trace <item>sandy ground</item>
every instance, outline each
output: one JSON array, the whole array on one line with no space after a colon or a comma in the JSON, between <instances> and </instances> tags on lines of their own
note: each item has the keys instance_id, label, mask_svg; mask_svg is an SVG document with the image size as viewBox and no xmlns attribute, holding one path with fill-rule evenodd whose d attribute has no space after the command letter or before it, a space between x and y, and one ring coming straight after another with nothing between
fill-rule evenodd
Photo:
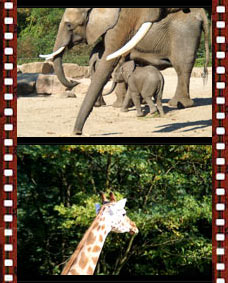
<instances>
[{"instance_id":1,"label":"sandy ground","mask_svg":"<svg viewBox=\"0 0 228 283\"><path fill-rule=\"evenodd\" d=\"M174 75L165 75L165 86L163 100L164 110L166 114L164 118L153 118L148 115L142 118L137 118L135 108L130 109L129 113L123 113L119 110L111 106L115 99L115 95L106 96L105 100L108 106L100 108L95 108L88 119L83 130L83 136L96 137L212 137L212 77L210 72L207 85L203 86L202 78L196 78L194 76L191 80L191 95L195 103L194 107L185 109L178 109L170 108L167 103L169 99L173 97L177 83L177 77ZM60 95L21 97L18 98L18 123L18 137L68 137L73 136L72 131L80 106L85 95L90 81L89 79L82 79L81 83L78 87L77 98L65 98Z\"/></svg>"}]
</instances>

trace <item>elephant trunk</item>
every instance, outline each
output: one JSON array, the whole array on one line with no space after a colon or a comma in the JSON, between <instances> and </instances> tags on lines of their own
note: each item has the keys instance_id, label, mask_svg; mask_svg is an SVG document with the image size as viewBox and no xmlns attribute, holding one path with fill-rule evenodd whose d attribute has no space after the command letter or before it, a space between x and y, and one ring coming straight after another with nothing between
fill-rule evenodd
<instances>
[{"instance_id":1,"label":"elephant trunk","mask_svg":"<svg viewBox=\"0 0 228 283\"><path fill-rule=\"evenodd\" d=\"M113 81L111 88L108 92L103 93L103 96L106 96L111 94L115 89L117 85L117 84L118 83Z\"/></svg>"},{"instance_id":2,"label":"elephant trunk","mask_svg":"<svg viewBox=\"0 0 228 283\"><path fill-rule=\"evenodd\" d=\"M105 59L104 62L100 61L99 67L96 71L93 77L89 88L86 96L85 97L81 107L75 124L73 133L77 135L81 135L83 127L88 117L92 111L95 103L103 89L105 85L109 79L114 68L114 66L118 63L114 61L116 60L109 62L105 62Z\"/></svg>"},{"instance_id":3,"label":"elephant trunk","mask_svg":"<svg viewBox=\"0 0 228 283\"><path fill-rule=\"evenodd\" d=\"M72 34L66 29L63 20L60 24L59 28L54 47L53 52L52 54L47 56L52 56L53 61L54 65L54 70L60 82L65 86L70 89L74 87L79 84L79 83L75 81L73 82L68 81L63 70L62 59L63 56L67 46L71 43L72 38ZM57 52L60 51L62 52Z\"/></svg>"},{"instance_id":4,"label":"elephant trunk","mask_svg":"<svg viewBox=\"0 0 228 283\"><path fill-rule=\"evenodd\" d=\"M67 80L63 69L62 60L63 53L60 54L54 58L54 67L55 73L57 76L60 82L65 86L70 89L71 89L80 83L76 81L72 82L71 82Z\"/></svg>"}]
</instances>

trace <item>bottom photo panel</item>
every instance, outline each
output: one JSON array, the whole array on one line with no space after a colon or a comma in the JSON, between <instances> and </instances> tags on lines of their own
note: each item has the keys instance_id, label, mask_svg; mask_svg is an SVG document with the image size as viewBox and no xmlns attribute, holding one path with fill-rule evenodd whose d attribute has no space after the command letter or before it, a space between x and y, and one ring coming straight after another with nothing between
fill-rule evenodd
<instances>
[{"instance_id":1,"label":"bottom photo panel","mask_svg":"<svg viewBox=\"0 0 228 283\"><path fill-rule=\"evenodd\" d=\"M212 145L18 145L18 282L47 281L107 281L107 275L113 281L171 281L175 280L188 281L202 280L210 282L212 277ZM75 278L76 275L90 275L90 277Z\"/></svg>"}]
</instances>

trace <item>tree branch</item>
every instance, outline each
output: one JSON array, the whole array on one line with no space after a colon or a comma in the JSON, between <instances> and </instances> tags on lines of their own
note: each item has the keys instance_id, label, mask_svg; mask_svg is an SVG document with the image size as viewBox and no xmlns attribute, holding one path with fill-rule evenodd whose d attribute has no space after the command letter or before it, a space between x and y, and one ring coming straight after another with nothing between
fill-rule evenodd
<instances>
[{"instance_id":1,"label":"tree branch","mask_svg":"<svg viewBox=\"0 0 228 283\"><path fill-rule=\"evenodd\" d=\"M133 235L130 240L128 246L124 255L122 259L120 260L118 268L115 270L113 275L119 275L120 272L123 267L129 259L131 255L129 256L130 251L132 247L133 241L136 235Z\"/></svg>"}]
</instances>

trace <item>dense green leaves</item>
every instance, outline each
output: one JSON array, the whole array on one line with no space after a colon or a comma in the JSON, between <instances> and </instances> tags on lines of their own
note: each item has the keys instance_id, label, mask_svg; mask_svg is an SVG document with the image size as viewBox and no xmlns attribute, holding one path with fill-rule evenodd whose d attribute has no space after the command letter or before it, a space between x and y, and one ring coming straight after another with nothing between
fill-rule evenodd
<instances>
[{"instance_id":1,"label":"dense green leaves","mask_svg":"<svg viewBox=\"0 0 228 283\"><path fill-rule=\"evenodd\" d=\"M127 198L127 213L130 218L135 221L140 232L134 239L129 234L120 234L110 233L104 247L95 274L156 275L182 275L190 272L193 275L208 275L211 263L211 224L212 220L211 203L211 181L212 177L211 160L211 146L188 145L140 146L89 145L57 146L18 146L18 258L19 271L23 275L33 270L34 275L57 274L61 272L64 263L73 252L95 216L95 203L100 202L99 195L101 191L109 192L114 191L118 199Z\"/></svg>"},{"instance_id":2,"label":"dense green leaves","mask_svg":"<svg viewBox=\"0 0 228 283\"><path fill-rule=\"evenodd\" d=\"M39 57L39 54L44 54L46 50L52 51L57 33L59 24L61 20L64 10L63 8L55 8L57 9L49 8L19 8L18 11L18 54L19 58L34 57Z\"/></svg>"}]
</instances>

